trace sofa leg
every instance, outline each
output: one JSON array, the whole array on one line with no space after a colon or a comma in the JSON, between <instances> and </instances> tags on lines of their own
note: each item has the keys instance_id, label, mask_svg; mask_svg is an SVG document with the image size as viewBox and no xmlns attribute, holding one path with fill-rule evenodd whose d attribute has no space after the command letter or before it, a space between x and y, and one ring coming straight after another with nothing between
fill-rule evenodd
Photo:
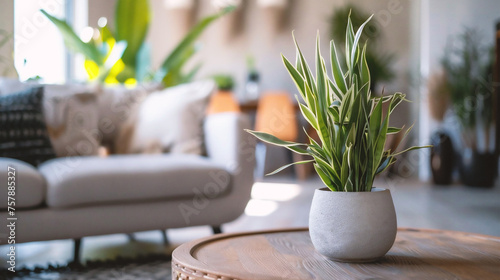
<instances>
[{"instance_id":1,"label":"sofa leg","mask_svg":"<svg viewBox=\"0 0 500 280\"><path fill-rule=\"evenodd\" d=\"M168 237L167 234L167 230L161 230L163 240L164 244L164 245L168 245L169 243Z\"/></svg>"},{"instance_id":2,"label":"sofa leg","mask_svg":"<svg viewBox=\"0 0 500 280\"><path fill-rule=\"evenodd\" d=\"M73 262L78 263L80 260L81 242L81 238L76 238L78 239L74 239L74 251Z\"/></svg>"},{"instance_id":3,"label":"sofa leg","mask_svg":"<svg viewBox=\"0 0 500 280\"><path fill-rule=\"evenodd\" d=\"M219 226L212 226L212 230L214 234L218 234L222 233L222 232L220 224Z\"/></svg>"}]
</instances>

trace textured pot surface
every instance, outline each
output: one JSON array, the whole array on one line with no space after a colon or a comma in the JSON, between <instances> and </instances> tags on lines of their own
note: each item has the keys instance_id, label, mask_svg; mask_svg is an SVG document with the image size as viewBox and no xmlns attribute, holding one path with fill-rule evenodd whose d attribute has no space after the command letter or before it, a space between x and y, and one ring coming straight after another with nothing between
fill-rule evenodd
<instances>
[{"instance_id":1,"label":"textured pot surface","mask_svg":"<svg viewBox=\"0 0 500 280\"><path fill-rule=\"evenodd\" d=\"M337 261L350 262L366 262L373 261L385 255L394 243L397 231L396 215L390 191L385 189L374 189L370 192L333 192L324 188L315 191L310 212L309 223L310 236L313 244L317 251L329 259Z\"/></svg>"}]
</instances>

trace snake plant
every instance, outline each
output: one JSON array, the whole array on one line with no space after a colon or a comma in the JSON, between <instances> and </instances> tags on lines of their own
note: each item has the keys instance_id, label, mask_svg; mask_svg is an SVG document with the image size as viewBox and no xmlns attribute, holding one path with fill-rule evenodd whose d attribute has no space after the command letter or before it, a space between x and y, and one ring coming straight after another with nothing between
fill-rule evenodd
<instances>
[{"instance_id":1,"label":"snake plant","mask_svg":"<svg viewBox=\"0 0 500 280\"><path fill-rule=\"evenodd\" d=\"M414 146L399 152L384 149L387 135L398 133L404 128L389 127L389 119L394 110L401 102L406 100L404 94L400 93L379 97L372 97L370 90L370 74L366 58L366 45L358 46L364 28L371 18L364 22L355 33L349 16L347 26L344 57L348 69L343 69L339 60L340 55L333 41L330 42L332 79L328 75L325 61L321 55L319 33L316 42L316 53L315 78L294 37L297 52L295 65L282 55L283 62L298 90L303 102L298 101L302 115L316 131L320 139L318 142L308 135L309 143L298 143L281 140L270 134L247 130L262 141L286 148L301 155L308 155L312 159L290 163L267 175L274 174L292 165L313 162L315 170L325 185L332 191L358 192L371 190L375 176L384 171L396 161L396 156L405 152L423 147ZM383 103L388 103L387 113L383 114ZM411 127L405 131L405 136L410 132Z\"/></svg>"}]
</instances>

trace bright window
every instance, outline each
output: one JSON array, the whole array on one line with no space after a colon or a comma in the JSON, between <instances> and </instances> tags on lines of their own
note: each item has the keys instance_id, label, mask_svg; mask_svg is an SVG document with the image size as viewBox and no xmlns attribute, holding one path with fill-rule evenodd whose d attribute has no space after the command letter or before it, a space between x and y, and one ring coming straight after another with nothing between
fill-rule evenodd
<instances>
[{"instance_id":1,"label":"bright window","mask_svg":"<svg viewBox=\"0 0 500 280\"><path fill-rule=\"evenodd\" d=\"M22 81L39 76L44 83L65 83L67 75L67 53L65 49L62 37L57 29L39 10L44 9L49 13L59 18L65 18L66 0L15 0L14 5L14 60L16 68Z\"/></svg>"}]
</instances>

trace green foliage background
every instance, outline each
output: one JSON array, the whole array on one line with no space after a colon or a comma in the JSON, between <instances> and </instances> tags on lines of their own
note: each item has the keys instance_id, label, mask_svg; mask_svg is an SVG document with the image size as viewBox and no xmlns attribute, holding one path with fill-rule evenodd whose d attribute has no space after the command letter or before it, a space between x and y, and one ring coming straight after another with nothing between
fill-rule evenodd
<instances>
[{"instance_id":1,"label":"green foliage background","mask_svg":"<svg viewBox=\"0 0 500 280\"><path fill-rule=\"evenodd\" d=\"M196 74L201 65L198 65L188 71L184 71L185 65L196 52L195 42L204 30L213 22L222 16L234 10L232 6L225 8L221 12L204 18L193 27L190 31L164 60L159 69L152 72L149 59L150 55L150 49L145 40L151 19L151 11L149 0L118 0L115 12L115 31L110 30L107 26L99 27L99 38L93 38L88 42L83 42L66 22L53 16L42 10L40 11L53 22L62 34L66 47L71 51L85 55L85 67L90 79L103 83L129 83L134 84L138 82L154 81L161 82L167 87L172 86L190 81Z\"/></svg>"}]
</instances>

